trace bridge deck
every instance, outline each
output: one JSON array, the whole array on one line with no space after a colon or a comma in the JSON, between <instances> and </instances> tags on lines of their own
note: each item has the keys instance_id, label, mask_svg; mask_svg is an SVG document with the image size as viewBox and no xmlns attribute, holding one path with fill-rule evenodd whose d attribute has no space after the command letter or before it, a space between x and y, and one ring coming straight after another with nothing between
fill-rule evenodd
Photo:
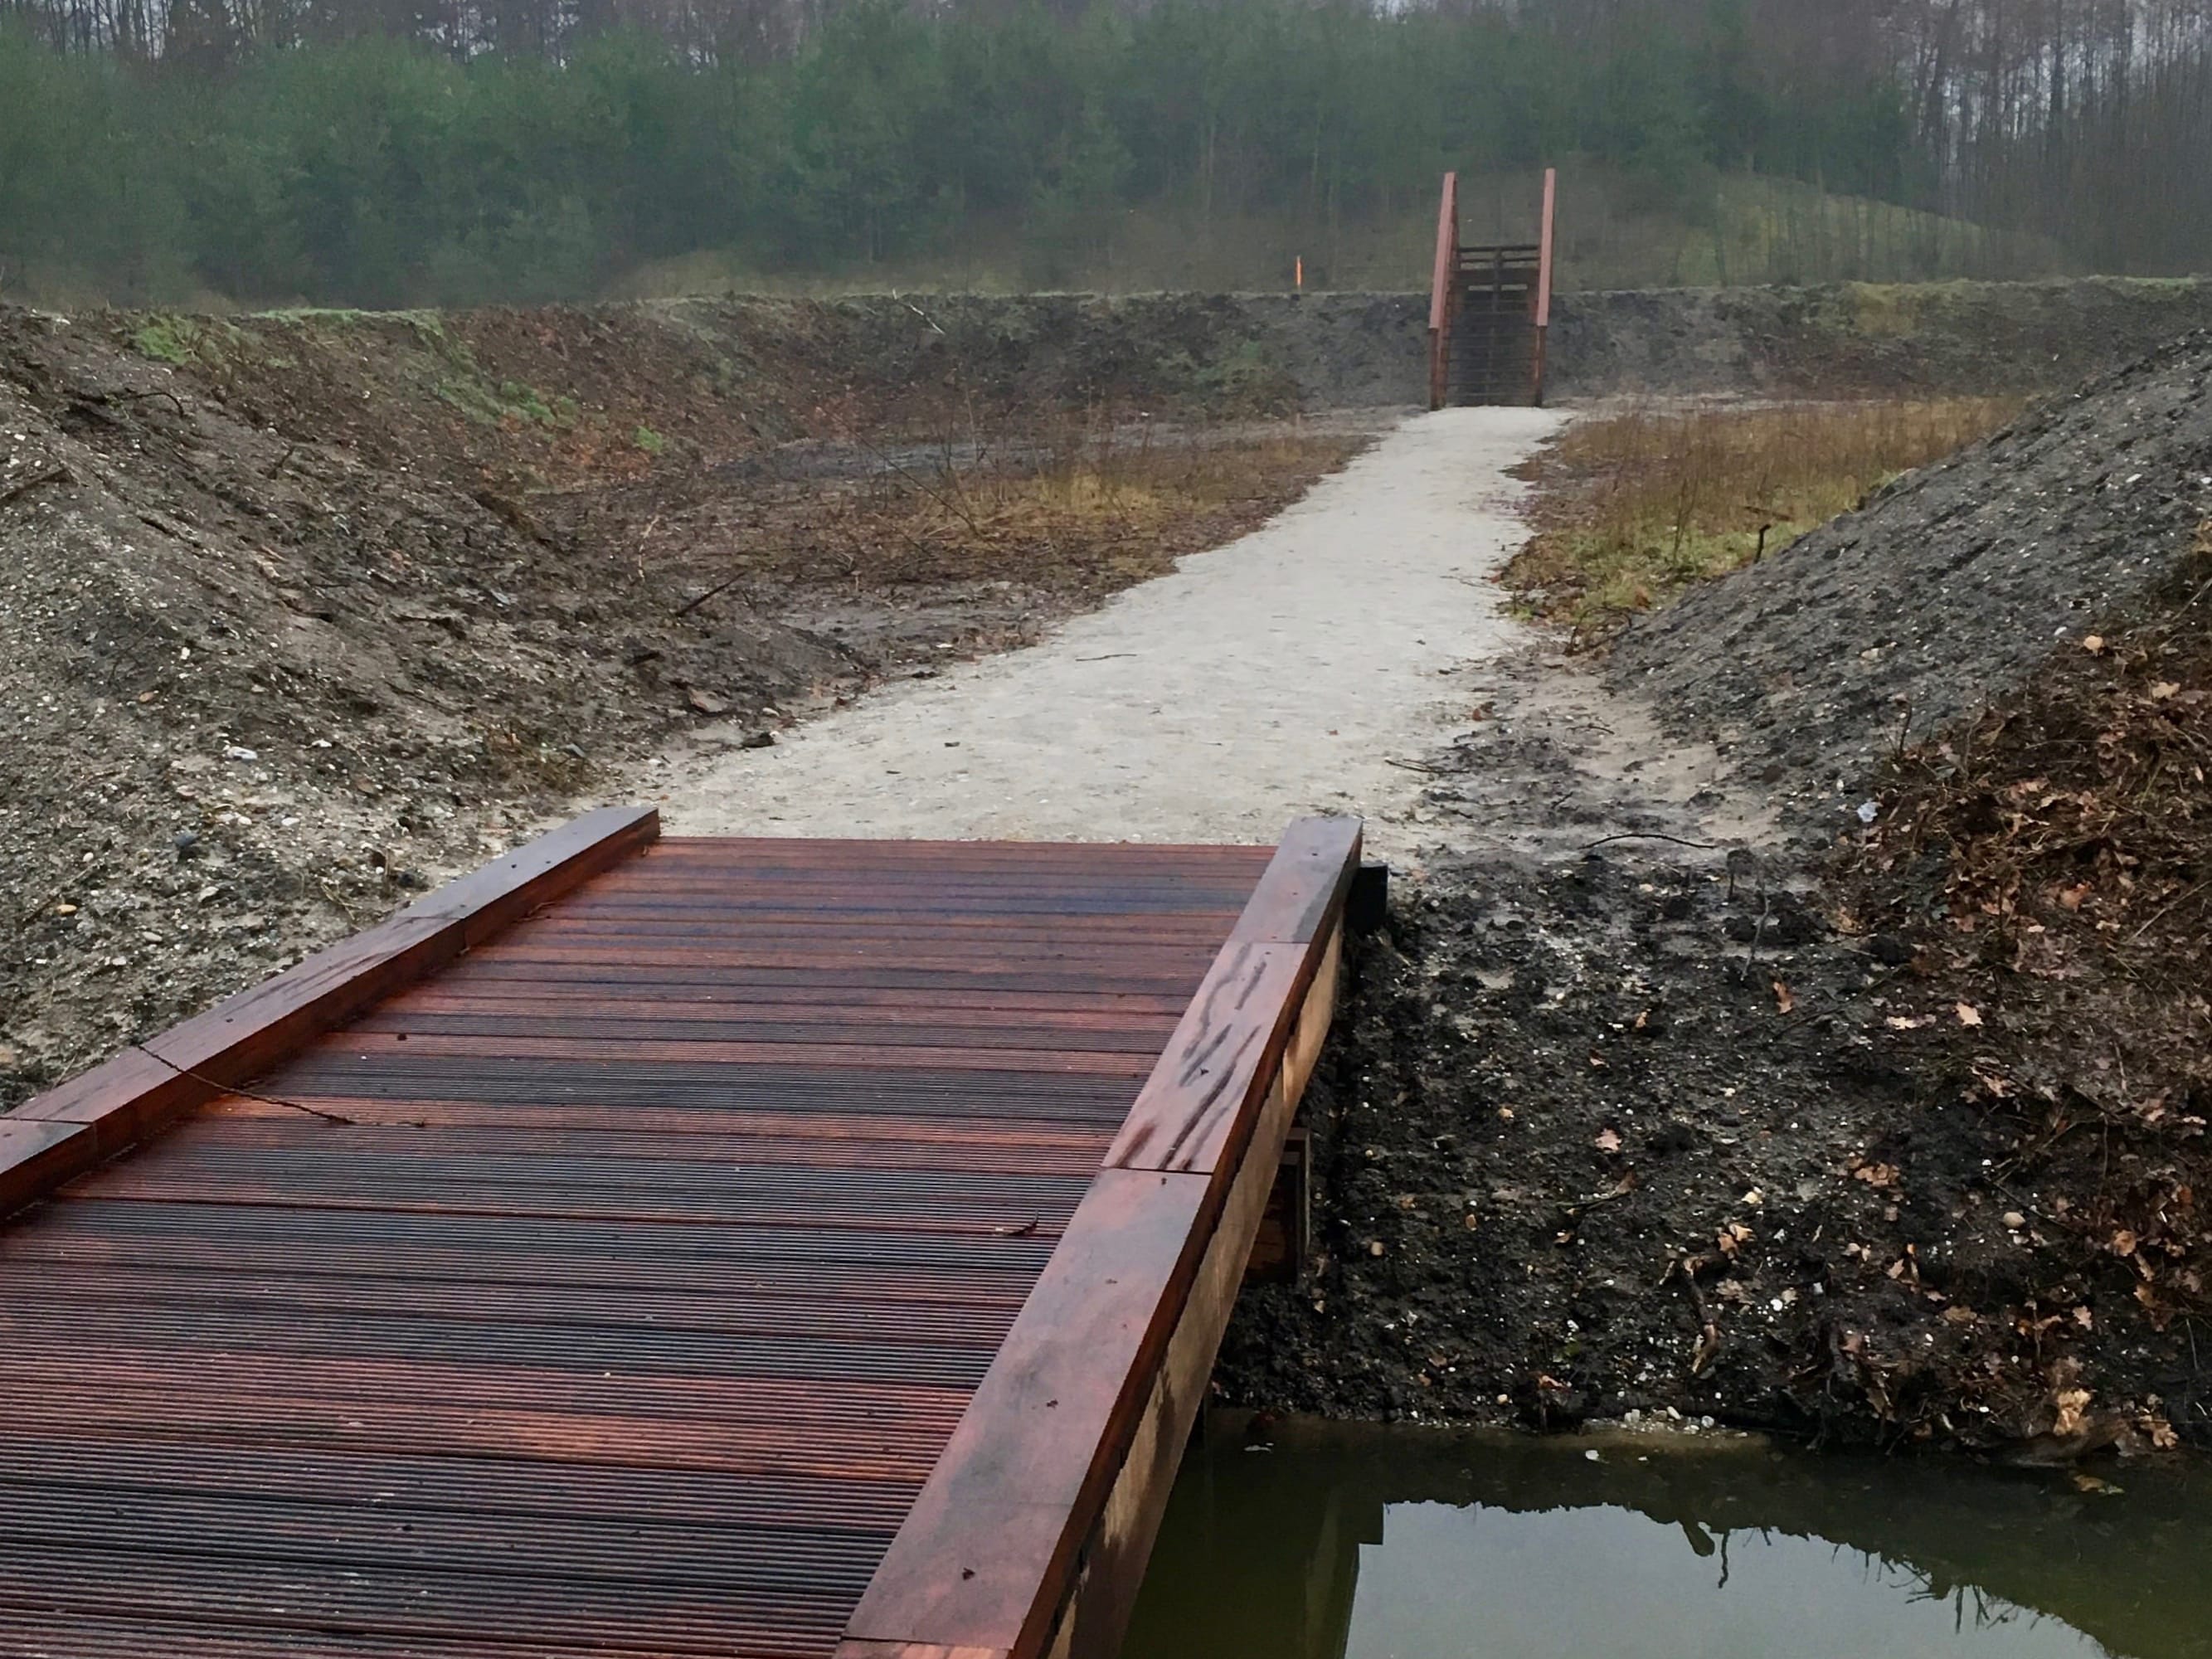
<instances>
[{"instance_id":1,"label":"bridge deck","mask_svg":"<svg viewBox=\"0 0 2212 1659\"><path fill-rule=\"evenodd\" d=\"M525 1654L929 1656L1111 1650L1332 994L1341 896L1357 854L1357 826L1310 820L1278 848L656 840L650 814L599 814L0 1121L0 1656L520 1659Z\"/></svg>"}]
</instances>

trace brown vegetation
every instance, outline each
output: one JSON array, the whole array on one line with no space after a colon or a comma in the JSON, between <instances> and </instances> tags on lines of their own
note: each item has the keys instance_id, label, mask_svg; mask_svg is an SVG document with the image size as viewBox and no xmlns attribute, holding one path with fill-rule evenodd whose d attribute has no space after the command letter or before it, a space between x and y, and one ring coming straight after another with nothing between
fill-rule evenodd
<instances>
[{"instance_id":1,"label":"brown vegetation","mask_svg":"<svg viewBox=\"0 0 2212 1659\"><path fill-rule=\"evenodd\" d=\"M1366 437L1273 423L1130 431L1102 417L1039 416L1027 433L893 448L857 444L835 457L834 473L802 467L734 491L709 474L656 475L623 489L595 493L576 520L579 529L603 534L610 518L654 526L658 573L696 591L727 586L751 597L796 589L886 596L919 587L970 584L1021 588L1063 605L1094 602L1129 584L1165 573L1181 555L1217 544L1267 518L1365 445Z\"/></svg>"},{"instance_id":2,"label":"brown vegetation","mask_svg":"<svg viewBox=\"0 0 2212 1659\"><path fill-rule=\"evenodd\" d=\"M0 848L0 915L15 919L0 964L0 1103L22 1096L367 920L598 789L630 757L707 719L713 741L768 743L788 720L881 680L1010 644L1291 501L1363 441L1225 424L1179 402L1176 432L1130 441L1104 410L1111 381L1017 353L964 375L965 359L904 377L822 311L750 307L722 334L708 312L571 313L75 320L0 310L0 511L14 589L0 611L0 702L23 714L0 761L0 791L24 827Z\"/></svg>"},{"instance_id":3,"label":"brown vegetation","mask_svg":"<svg viewBox=\"0 0 2212 1659\"><path fill-rule=\"evenodd\" d=\"M2086 635L1978 720L1901 757L1876 828L1841 860L1847 925L1895 938L1918 984L1912 1005L1888 1021L1900 1045L1923 1048L1934 1093L1980 1143L1990 1206L2011 1211L2013 1323L2055 1399L2081 1392L2075 1418L2091 1434L2104 1403L2099 1360L2124 1351L2197 1411L2172 1419L2201 1431L2203 1389L2194 1327L2212 1312L2212 540L2201 532L2193 569L2131 625ZM2143 1402L2162 1425L2161 1399Z\"/></svg>"},{"instance_id":4,"label":"brown vegetation","mask_svg":"<svg viewBox=\"0 0 2212 1659\"><path fill-rule=\"evenodd\" d=\"M1571 626L1582 640L1602 639L1640 611L1664 603L1692 583L1722 575L1779 550L1810 529L1850 508L1899 474L1940 459L1994 429L2018 411L2019 400L1998 398L1788 403L1747 408L1643 408L1574 423L1532 466L1538 534L1504 572L1504 583L1530 615Z\"/></svg>"}]
</instances>

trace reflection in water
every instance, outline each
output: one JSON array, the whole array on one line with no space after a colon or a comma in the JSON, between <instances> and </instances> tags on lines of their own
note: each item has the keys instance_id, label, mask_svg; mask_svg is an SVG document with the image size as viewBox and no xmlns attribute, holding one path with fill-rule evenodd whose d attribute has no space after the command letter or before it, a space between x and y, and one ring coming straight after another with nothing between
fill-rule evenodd
<instances>
[{"instance_id":1,"label":"reflection in water","mask_svg":"<svg viewBox=\"0 0 2212 1659\"><path fill-rule=\"evenodd\" d=\"M1742 1441L1662 1441L1626 1437L1573 1442L1295 1422L1276 1425L1266 1449L1250 1447L1240 1419L1221 1417L1186 1460L1124 1651L1124 1659L1764 1659L1769 1656L1976 1659L2212 1659L2212 1474L2191 1468L2106 1470L2112 1490L2082 1492L2064 1474L2001 1472L1957 1462L1814 1455Z\"/></svg>"}]
</instances>

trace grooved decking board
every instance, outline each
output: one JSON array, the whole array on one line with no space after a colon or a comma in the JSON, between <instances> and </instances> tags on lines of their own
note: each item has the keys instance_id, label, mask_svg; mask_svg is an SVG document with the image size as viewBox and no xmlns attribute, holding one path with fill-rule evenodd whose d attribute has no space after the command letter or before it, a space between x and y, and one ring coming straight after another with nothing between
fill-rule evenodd
<instances>
[{"instance_id":1,"label":"grooved decking board","mask_svg":"<svg viewBox=\"0 0 2212 1659\"><path fill-rule=\"evenodd\" d=\"M1160 1281L1117 1283L1092 1314L1101 1331L1158 1323L1190 1275L1188 1226L1220 1208L1205 1170L1249 1130L1233 1108L1282 1039L1310 969L1310 928L1340 899L1340 836L1301 826L1282 848L653 839L650 815L612 813L561 832L330 955L331 973L276 982L149 1045L248 1093L187 1085L143 1057L88 1075L0 1123L22 1210L0 1237L0 1658L537 1659L563 1654L827 1659L837 1648L944 1659L961 1648L848 1628L948 1450L1000 1431L970 1409L1051 1341L1024 1313L1042 1274L1082 1286L1110 1268L1096 1247L1052 1267L1063 1235L1154 1175L1101 1169L1143 1091L1176 1153L1173 1202L1146 1206ZM1178 1091L1162 1068L1194 1037L1192 1000L1238 947L1279 964L1222 1004L1243 1059L1225 1090ZM1036 1499L1054 1540L1116 1453L1087 1441L1054 1454ZM1117 1370L1084 1386L1115 1413L1077 1435L1123 1428L1131 1379ZM902 1586L929 1565L905 1547Z\"/></svg>"}]
</instances>

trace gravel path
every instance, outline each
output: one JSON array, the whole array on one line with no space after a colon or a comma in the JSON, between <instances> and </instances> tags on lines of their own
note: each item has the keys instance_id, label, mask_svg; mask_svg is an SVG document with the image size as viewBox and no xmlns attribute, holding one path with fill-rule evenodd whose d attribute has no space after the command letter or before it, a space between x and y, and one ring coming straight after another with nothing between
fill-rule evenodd
<instances>
[{"instance_id":1,"label":"gravel path","mask_svg":"<svg viewBox=\"0 0 2212 1659\"><path fill-rule=\"evenodd\" d=\"M752 751L702 745L662 758L640 792L658 798L672 834L1265 842L1301 811L1357 811L1370 817L1371 845L1400 857L1415 850L1423 758L1467 723L1468 696L1452 676L1527 637L1504 613L1492 574L1526 535L1516 510L1523 487L1507 473L1559 424L1559 416L1530 410L1466 409L1417 416L1262 529L1126 592L1036 646L899 684Z\"/></svg>"}]
</instances>

